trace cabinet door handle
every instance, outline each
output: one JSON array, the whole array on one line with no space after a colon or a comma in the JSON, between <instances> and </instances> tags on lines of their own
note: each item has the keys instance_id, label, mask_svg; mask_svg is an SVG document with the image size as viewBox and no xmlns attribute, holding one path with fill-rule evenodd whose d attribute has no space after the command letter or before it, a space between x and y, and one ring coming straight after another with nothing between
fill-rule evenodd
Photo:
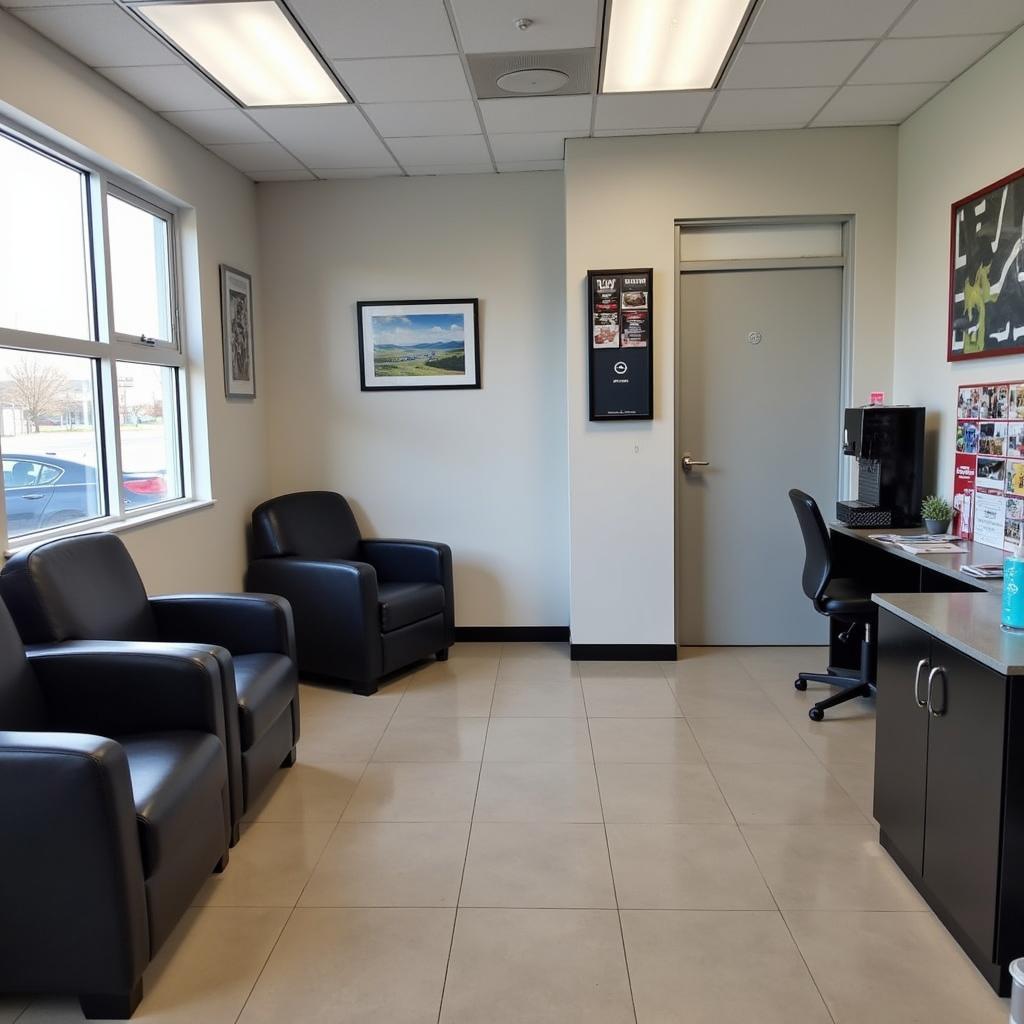
<instances>
[{"instance_id":1,"label":"cabinet door handle","mask_svg":"<svg viewBox=\"0 0 1024 1024\"><path fill-rule=\"evenodd\" d=\"M935 717L940 717L945 714L946 710L945 703L945 687L947 679L944 668L940 667L935 667L930 672L927 680L926 705L931 715ZM941 676L943 683L943 706L940 710L932 703L932 692L933 682L936 676Z\"/></svg>"},{"instance_id":2,"label":"cabinet door handle","mask_svg":"<svg viewBox=\"0 0 1024 1024\"><path fill-rule=\"evenodd\" d=\"M925 708L927 702L921 698L919 689L920 685L922 669L928 664L928 658L922 658L917 664L914 681L914 696L917 706L921 708Z\"/></svg>"}]
</instances>

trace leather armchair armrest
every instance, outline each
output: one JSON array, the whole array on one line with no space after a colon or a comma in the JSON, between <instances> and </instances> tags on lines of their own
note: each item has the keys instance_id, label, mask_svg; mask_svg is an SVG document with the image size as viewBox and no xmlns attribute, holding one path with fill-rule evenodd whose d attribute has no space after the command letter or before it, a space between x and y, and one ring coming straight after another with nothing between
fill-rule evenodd
<instances>
[{"instance_id":1,"label":"leather armchair armrest","mask_svg":"<svg viewBox=\"0 0 1024 1024\"><path fill-rule=\"evenodd\" d=\"M362 541L362 547L367 560L375 567L382 582L425 582L441 584L445 590L445 628L449 645L454 643L454 630L455 624L453 570L451 549L447 544L397 539L371 539Z\"/></svg>"},{"instance_id":2,"label":"leather armchair armrest","mask_svg":"<svg viewBox=\"0 0 1024 1024\"><path fill-rule=\"evenodd\" d=\"M4 927L0 931L0 990L71 992L128 992L141 976L150 954L145 891L130 774L123 749L111 740L92 735L26 732L0 732L0 818L3 822L4 840L0 845L0 872Z\"/></svg>"},{"instance_id":3,"label":"leather armchair armrest","mask_svg":"<svg viewBox=\"0 0 1024 1024\"><path fill-rule=\"evenodd\" d=\"M271 593L169 595L151 598L150 603L162 641L211 644L225 648L233 655L260 653L280 653L295 660L295 635L291 609L287 601Z\"/></svg>"},{"instance_id":4,"label":"leather armchair armrest","mask_svg":"<svg viewBox=\"0 0 1024 1024\"><path fill-rule=\"evenodd\" d=\"M253 560L245 576L248 588L282 595L293 608L298 637L299 665L303 670L352 679L373 679L380 674L382 661L377 580L376 569L364 562L333 560L318 561L287 557Z\"/></svg>"},{"instance_id":5,"label":"leather armchair armrest","mask_svg":"<svg viewBox=\"0 0 1024 1024\"><path fill-rule=\"evenodd\" d=\"M449 587L452 579L452 567L451 548L446 544L400 539L370 539L361 541L366 561L373 565L381 582L425 582L436 583Z\"/></svg>"},{"instance_id":6,"label":"leather armchair armrest","mask_svg":"<svg viewBox=\"0 0 1024 1024\"><path fill-rule=\"evenodd\" d=\"M42 689L51 720L59 729L110 735L171 730L194 730L215 734L227 748L222 678L215 649L201 645L99 641L81 641L31 649L27 653Z\"/></svg>"}]
</instances>

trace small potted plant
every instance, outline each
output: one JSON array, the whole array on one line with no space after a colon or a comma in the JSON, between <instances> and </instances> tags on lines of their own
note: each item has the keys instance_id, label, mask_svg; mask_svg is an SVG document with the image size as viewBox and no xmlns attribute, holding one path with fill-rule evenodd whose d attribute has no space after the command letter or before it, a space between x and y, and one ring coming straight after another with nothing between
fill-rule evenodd
<instances>
[{"instance_id":1,"label":"small potted plant","mask_svg":"<svg viewBox=\"0 0 1024 1024\"><path fill-rule=\"evenodd\" d=\"M931 534L943 534L947 532L949 524L953 511L952 506L943 498L931 494L923 500L921 511L927 532Z\"/></svg>"}]
</instances>

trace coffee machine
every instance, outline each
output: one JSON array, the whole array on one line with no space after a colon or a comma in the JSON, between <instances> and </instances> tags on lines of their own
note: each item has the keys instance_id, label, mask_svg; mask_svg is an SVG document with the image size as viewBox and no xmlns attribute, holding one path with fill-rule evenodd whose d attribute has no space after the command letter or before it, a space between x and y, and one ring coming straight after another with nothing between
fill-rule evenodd
<instances>
[{"instance_id":1,"label":"coffee machine","mask_svg":"<svg viewBox=\"0 0 1024 1024\"><path fill-rule=\"evenodd\" d=\"M852 527L912 527L920 524L924 447L925 408L905 406L867 406L845 409L842 443L842 453L856 458L858 463L858 500L837 502L836 514L839 521Z\"/></svg>"}]
</instances>

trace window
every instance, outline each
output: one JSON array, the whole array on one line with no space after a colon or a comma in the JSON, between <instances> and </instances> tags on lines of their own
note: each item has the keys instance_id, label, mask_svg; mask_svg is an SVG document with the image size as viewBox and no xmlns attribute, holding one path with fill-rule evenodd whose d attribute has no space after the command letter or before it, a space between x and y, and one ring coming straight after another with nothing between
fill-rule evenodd
<instances>
[{"instance_id":1,"label":"window","mask_svg":"<svg viewBox=\"0 0 1024 1024\"><path fill-rule=\"evenodd\" d=\"M3 467L7 538L89 523L114 522L175 505L191 497L189 463L183 448L186 368L177 328L175 215L157 202L111 182L104 173L0 130L0 451Z\"/></svg>"}]
</instances>

